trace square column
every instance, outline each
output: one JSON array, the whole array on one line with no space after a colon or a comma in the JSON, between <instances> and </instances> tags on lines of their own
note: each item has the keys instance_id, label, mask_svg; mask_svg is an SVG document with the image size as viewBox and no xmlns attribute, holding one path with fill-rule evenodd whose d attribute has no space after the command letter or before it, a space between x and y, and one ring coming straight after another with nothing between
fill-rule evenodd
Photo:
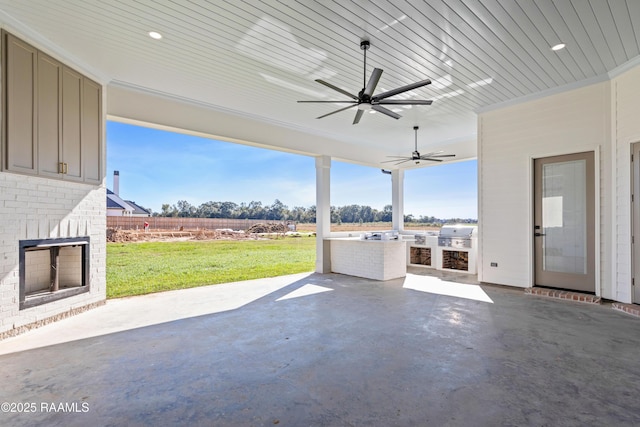
<instances>
[{"instance_id":1,"label":"square column","mask_svg":"<svg viewBox=\"0 0 640 427\"><path fill-rule=\"evenodd\" d=\"M397 170L392 170L392 225L393 229L400 231L404 230L404 170L395 169Z\"/></svg>"},{"instance_id":2,"label":"square column","mask_svg":"<svg viewBox=\"0 0 640 427\"><path fill-rule=\"evenodd\" d=\"M316 158L316 258L316 273L331 273L331 265L330 241L324 239L330 237L331 220L330 211L330 180L331 156L320 156Z\"/></svg>"}]
</instances>

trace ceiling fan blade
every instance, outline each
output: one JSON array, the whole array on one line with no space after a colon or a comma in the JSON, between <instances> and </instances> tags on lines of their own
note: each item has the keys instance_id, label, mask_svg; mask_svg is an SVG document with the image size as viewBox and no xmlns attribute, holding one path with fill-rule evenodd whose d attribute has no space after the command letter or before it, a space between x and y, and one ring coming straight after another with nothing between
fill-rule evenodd
<instances>
[{"instance_id":1,"label":"ceiling fan blade","mask_svg":"<svg viewBox=\"0 0 640 427\"><path fill-rule=\"evenodd\" d=\"M410 158L397 156L398 157L398 158L390 160L380 162L382 163L386 163L397 162L399 160L411 160ZM389 157L393 157L391 156L386 156ZM392 156L395 157L397 157L396 156Z\"/></svg>"},{"instance_id":2,"label":"ceiling fan blade","mask_svg":"<svg viewBox=\"0 0 640 427\"><path fill-rule=\"evenodd\" d=\"M419 160L433 161L437 162L441 162L444 160L433 158L421 156Z\"/></svg>"},{"instance_id":3,"label":"ceiling fan blade","mask_svg":"<svg viewBox=\"0 0 640 427\"><path fill-rule=\"evenodd\" d=\"M340 88L320 79L316 79L315 81L338 92L343 94L357 101L359 99L357 96L350 93Z\"/></svg>"},{"instance_id":4,"label":"ceiling fan blade","mask_svg":"<svg viewBox=\"0 0 640 427\"><path fill-rule=\"evenodd\" d=\"M344 103L357 104L357 101L345 101L343 100L339 101L335 101L315 100L302 100L300 101L296 101L299 103Z\"/></svg>"},{"instance_id":5,"label":"ceiling fan blade","mask_svg":"<svg viewBox=\"0 0 640 427\"><path fill-rule=\"evenodd\" d=\"M323 115L316 118L319 119L320 119L331 115L354 107L358 104L355 103L354 104L340 109L334 111Z\"/></svg>"},{"instance_id":6,"label":"ceiling fan blade","mask_svg":"<svg viewBox=\"0 0 640 427\"><path fill-rule=\"evenodd\" d=\"M358 110L354 119L353 124L358 124L364 112L363 110Z\"/></svg>"},{"instance_id":7,"label":"ceiling fan blade","mask_svg":"<svg viewBox=\"0 0 640 427\"><path fill-rule=\"evenodd\" d=\"M363 94L367 96L367 97L371 97L376 87L383 72L384 71L378 68L374 68L370 78L364 91Z\"/></svg>"},{"instance_id":8,"label":"ceiling fan blade","mask_svg":"<svg viewBox=\"0 0 640 427\"><path fill-rule=\"evenodd\" d=\"M398 114L388 109L383 107L376 104L372 105L371 104L371 108L376 111L386 115L395 119L399 119L401 116Z\"/></svg>"},{"instance_id":9,"label":"ceiling fan blade","mask_svg":"<svg viewBox=\"0 0 640 427\"><path fill-rule=\"evenodd\" d=\"M376 102L376 104L381 105L430 105L434 102L431 100L384 100L382 101Z\"/></svg>"},{"instance_id":10,"label":"ceiling fan blade","mask_svg":"<svg viewBox=\"0 0 640 427\"><path fill-rule=\"evenodd\" d=\"M443 157L454 157L457 155L453 154L440 154L444 152L442 151L439 151L435 152L430 152L422 155L422 157L436 157L434 158Z\"/></svg>"},{"instance_id":11,"label":"ceiling fan blade","mask_svg":"<svg viewBox=\"0 0 640 427\"><path fill-rule=\"evenodd\" d=\"M376 102L383 99L411 90L430 84L431 80L427 79L422 81L411 84L395 89L385 92L376 96L372 98L372 101Z\"/></svg>"},{"instance_id":12,"label":"ceiling fan blade","mask_svg":"<svg viewBox=\"0 0 640 427\"><path fill-rule=\"evenodd\" d=\"M406 158L408 159L400 161L396 163L394 164L397 165L408 162L414 160L410 158Z\"/></svg>"}]
</instances>

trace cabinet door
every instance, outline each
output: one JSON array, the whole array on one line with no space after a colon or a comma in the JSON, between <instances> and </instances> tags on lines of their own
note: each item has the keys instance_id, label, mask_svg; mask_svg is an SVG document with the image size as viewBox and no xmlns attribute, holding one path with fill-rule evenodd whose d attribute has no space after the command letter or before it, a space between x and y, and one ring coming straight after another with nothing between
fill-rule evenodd
<instances>
[{"instance_id":1,"label":"cabinet door","mask_svg":"<svg viewBox=\"0 0 640 427\"><path fill-rule=\"evenodd\" d=\"M83 76L64 66L62 76L62 161L65 166L64 175L64 179L78 180L82 180L82 161L81 132L82 84Z\"/></svg>"},{"instance_id":2,"label":"cabinet door","mask_svg":"<svg viewBox=\"0 0 640 427\"><path fill-rule=\"evenodd\" d=\"M35 88L36 62L37 52L35 48L8 34L6 34L6 85L5 128L6 166L9 171L37 173L37 157L35 128L36 124Z\"/></svg>"},{"instance_id":3,"label":"cabinet door","mask_svg":"<svg viewBox=\"0 0 640 427\"><path fill-rule=\"evenodd\" d=\"M60 154L60 100L61 84L62 64L39 51L38 55L37 82L37 147L38 171L41 176L58 177L63 171L60 166L61 159Z\"/></svg>"},{"instance_id":4,"label":"cabinet door","mask_svg":"<svg viewBox=\"0 0 640 427\"><path fill-rule=\"evenodd\" d=\"M86 78L83 79L82 118L82 150L84 181L90 183L100 184L102 180L102 130L101 125L102 121L101 94L102 89L100 85Z\"/></svg>"},{"instance_id":5,"label":"cabinet door","mask_svg":"<svg viewBox=\"0 0 640 427\"><path fill-rule=\"evenodd\" d=\"M3 107L2 134L4 138L0 147L1 163L0 168L10 171L35 174L52 178L87 182L93 184L101 184L103 176L102 86L92 81L26 43L7 33L2 32L4 44L2 68L5 77L2 81Z\"/></svg>"}]
</instances>

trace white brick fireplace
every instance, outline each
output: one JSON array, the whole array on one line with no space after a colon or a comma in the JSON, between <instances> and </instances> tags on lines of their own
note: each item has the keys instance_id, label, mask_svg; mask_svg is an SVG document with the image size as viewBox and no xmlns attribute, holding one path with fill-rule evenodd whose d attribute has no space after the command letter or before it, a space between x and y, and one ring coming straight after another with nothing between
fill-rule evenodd
<instances>
[{"instance_id":1,"label":"white brick fireplace","mask_svg":"<svg viewBox=\"0 0 640 427\"><path fill-rule=\"evenodd\" d=\"M0 339L103 303L106 297L106 239L105 235L106 219L105 188L101 186L0 172ZM86 292L20 309L20 278L19 251L20 241L33 240L58 239L52 241L64 241L70 238L88 238L89 243L88 280Z\"/></svg>"}]
</instances>

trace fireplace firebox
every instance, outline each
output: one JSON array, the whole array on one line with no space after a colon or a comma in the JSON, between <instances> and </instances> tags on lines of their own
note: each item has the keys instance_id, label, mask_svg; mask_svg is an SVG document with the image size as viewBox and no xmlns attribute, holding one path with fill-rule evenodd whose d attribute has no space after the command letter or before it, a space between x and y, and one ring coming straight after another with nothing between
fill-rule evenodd
<instances>
[{"instance_id":1,"label":"fireplace firebox","mask_svg":"<svg viewBox=\"0 0 640 427\"><path fill-rule=\"evenodd\" d=\"M19 241L19 294L21 310L76 295L89 291L89 265L90 237L84 237L26 240Z\"/></svg>"}]
</instances>

